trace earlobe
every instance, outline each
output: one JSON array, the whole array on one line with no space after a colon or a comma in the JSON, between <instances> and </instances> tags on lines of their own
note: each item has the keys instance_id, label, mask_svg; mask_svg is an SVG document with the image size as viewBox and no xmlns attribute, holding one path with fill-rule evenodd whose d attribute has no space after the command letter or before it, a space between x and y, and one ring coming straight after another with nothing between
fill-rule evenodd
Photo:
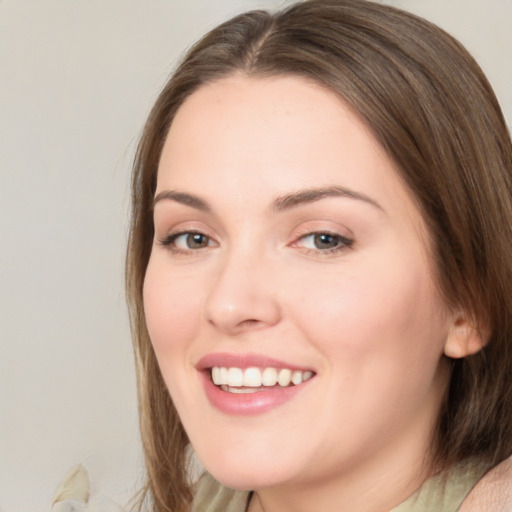
<instances>
[{"instance_id":1,"label":"earlobe","mask_svg":"<svg viewBox=\"0 0 512 512\"><path fill-rule=\"evenodd\" d=\"M487 344L490 336L487 329L482 329L476 326L468 317L465 313L460 313L454 316L454 320L447 337L444 348L444 354L448 357L458 359L466 357L477 353Z\"/></svg>"}]
</instances>

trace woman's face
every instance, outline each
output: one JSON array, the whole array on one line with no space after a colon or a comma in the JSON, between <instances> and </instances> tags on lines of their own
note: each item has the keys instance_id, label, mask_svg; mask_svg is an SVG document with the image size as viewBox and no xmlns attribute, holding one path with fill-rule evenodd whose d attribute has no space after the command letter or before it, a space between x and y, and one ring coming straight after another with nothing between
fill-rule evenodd
<instances>
[{"instance_id":1,"label":"woman's face","mask_svg":"<svg viewBox=\"0 0 512 512\"><path fill-rule=\"evenodd\" d=\"M382 467L395 476L419 467L427 449L448 375L442 355L453 319L435 287L425 224L394 166L368 129L336 95L298 77L252 78L238 75L206 85L190 96L179 110L168 134L159 166L154 211L155 237L145 279L144 302L148 328L161 371L189 438L204 466L220 481L234 488L257 488L331 481L360 474L382 475Z\"/></svg>"}]
</instances>

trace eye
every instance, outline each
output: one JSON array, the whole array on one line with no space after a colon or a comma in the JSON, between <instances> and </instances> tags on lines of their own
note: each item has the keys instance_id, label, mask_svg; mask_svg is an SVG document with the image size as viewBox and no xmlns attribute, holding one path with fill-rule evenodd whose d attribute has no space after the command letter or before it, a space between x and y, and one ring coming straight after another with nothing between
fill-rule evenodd
<instances>
[{"instance_id":1,"label":"eye","mask_svg":"<svg viewBox=\"0 0 512 512\"><path fill-rule=\"evenodd\" d=\"M209 245L209 238L205 235L201 233L184 233L174 238L174 242L177 247L184 249L198 249L206 247Z\"/></svg>"},{"instance_id":2,"label":"eye","mask_svg":"<svg viewBox=\"0 0 512 512\"><path fill-rule=\"evenodd\" d=\"M336 252L349 248L353 245L353 240L347 238L339 234L324 232L316 232L312 233L309 233L300 237L297 241L292 244L295 247L300 247L316 253L328 254Z\"/></svg>"},{"instance_id":3,"label":"eye","mask_svg":"<svg viewBox=\"0 0 512 512\"><path fill-rule=\"evenodd\" d=\"M172 234L164 239L159 241L161 245L166 246L175 252L186 252L203 249L215 245L211 238L203 233L199 232L194 232L181 232Z\"/></svg>"},{"instance_id":4,"label":"eye","mask_svg":"<svg viewBox=\"0 0 512 512\"><path fill-rule=\"evenodd\" d=\"M310 235L313 244L315 248L320 249L331 249L340 245L341 241L340 237L338 236L326 233L319 233Z\"/></svg>"}]
</instances>

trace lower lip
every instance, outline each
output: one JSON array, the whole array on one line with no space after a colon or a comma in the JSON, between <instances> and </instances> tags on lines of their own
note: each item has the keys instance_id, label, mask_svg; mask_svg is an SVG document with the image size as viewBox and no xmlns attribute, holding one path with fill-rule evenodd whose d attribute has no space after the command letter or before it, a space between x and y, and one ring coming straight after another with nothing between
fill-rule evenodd
<instances>
[{"instance_id":1,"label":"lower lip","mask_svg":"<svg viewBox=\"0 0 512 512\"><path fill-rule=\"evenodd\" d=\"M232 393L224 391L214 384L207 373L201 372L203 383L207 398L214 407L227 414L236 415L254 415L263 413L280 406L291 400L307 386L311 379L299 385L284 387L274 387L261 391L250 393Z\"/></svg>"}]
</instances>

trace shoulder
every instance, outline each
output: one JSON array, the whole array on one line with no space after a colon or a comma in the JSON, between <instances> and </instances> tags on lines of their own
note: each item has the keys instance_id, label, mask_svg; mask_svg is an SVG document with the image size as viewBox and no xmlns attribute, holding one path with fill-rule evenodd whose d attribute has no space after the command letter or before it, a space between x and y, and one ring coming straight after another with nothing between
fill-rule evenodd
<instances>
[{"instance_id":1,"label":"shoulder","mask_svg":"<svg viewBox=\"0 0 512 512\"><path fill-rule=\"evenodd\" d=\"M510 457L487 473L475 486L464 501L459 512L482 512L491 510L494 512L512 512L512 457Z\"/></svg>"},{"instance_id":2,"label":"shoulder","mask_svg":"<svg viewBox=\"0 0 512 512\"><path fill-rule=\"evenodd\" d=\"M204 473L193 488L194 497L192 507L192 512L245 512L250 492L238 491L225 487L217 481L208 473Z\"/></svg>"}]
</instances>

